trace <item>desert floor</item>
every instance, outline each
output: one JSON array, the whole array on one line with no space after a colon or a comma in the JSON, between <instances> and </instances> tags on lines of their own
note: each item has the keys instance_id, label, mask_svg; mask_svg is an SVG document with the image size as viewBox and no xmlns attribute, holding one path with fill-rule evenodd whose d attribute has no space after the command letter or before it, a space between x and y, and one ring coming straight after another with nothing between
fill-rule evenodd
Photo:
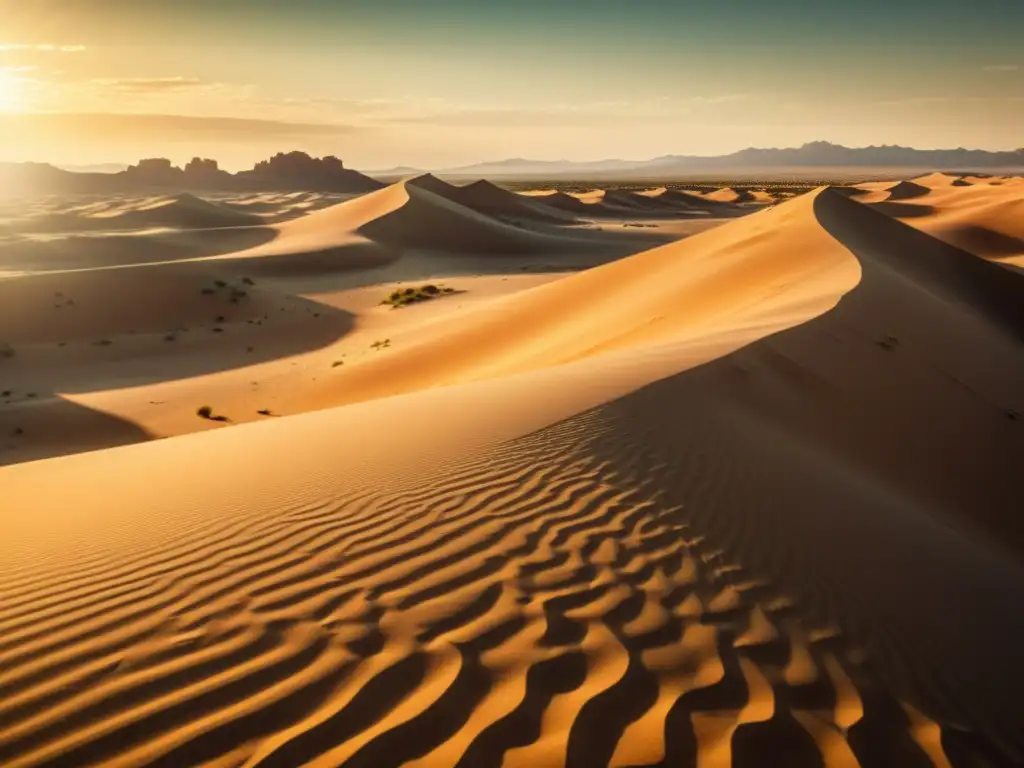
<instances>
[{"instance_id":1,"label":"desert floor","mask_svg":"<svg viewBox=\"0 0 1024 768\"><path fill-rule=\"evenodd\" d=\"M675 189L511 192L485 182L457 187L425 175L358 197L306 193L7 201L0 204L0 766L781 766L1024 766L1024 179L932 175L904 181L821 188L795 197L733 187L702 194Z\"/></svg>"}]
</instances>

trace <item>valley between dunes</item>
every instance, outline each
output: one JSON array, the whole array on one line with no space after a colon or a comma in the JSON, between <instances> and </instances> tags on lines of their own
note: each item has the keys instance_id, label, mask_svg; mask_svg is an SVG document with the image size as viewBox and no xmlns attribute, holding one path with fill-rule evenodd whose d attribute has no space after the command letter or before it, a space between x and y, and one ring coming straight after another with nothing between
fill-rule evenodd
<instances>
[{"instance_id":1,"label":"valley between dunes","mask_svg":"<svg viewBox=\"0 0 1024 768\"><path fill-rule=\"evenodd\" d=\"M485 182L458 188L426 175L351 199L310 194L47 203L0 218L0 431L0 679L0 766L21 766L827 766L1024 766L1024 275L1021 180L931 175L908 181L821 188L786 200L755 189L511 193ZM430 284L437 297L395 308L381 301Z\"/></svg>"}]
</instances>

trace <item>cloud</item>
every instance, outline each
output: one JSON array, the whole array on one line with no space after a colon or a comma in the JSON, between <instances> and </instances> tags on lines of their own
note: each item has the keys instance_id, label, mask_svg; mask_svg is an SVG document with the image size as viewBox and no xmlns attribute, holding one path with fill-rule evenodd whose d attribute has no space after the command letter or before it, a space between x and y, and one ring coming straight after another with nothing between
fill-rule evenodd
<instances>
[{"instance_id":1,"label":"cloud","mask_svg":"<svg viewBox=\"0 0 1024 768\"><path fill-rule=\"evenodd\" d=\"M1000 65L990 65L983 68L985 72L1014 72L1021 69L1020 65L1012 64L1004 64Z\"/></svg>"},{"instance_id":2,"label":"cloud","mask_svg":"<svg viewBox=\"0 0 1024 768\"><path fill-rule=\"evenodd\" d=\"M565 109L561 110L498 108L480 108L478 109L458 109L450 111L391 116L386 118L384 122L465 127L490 127L495 126L508 127L555 126L579 124L590 119L580 110Z\"/></svg>"},{"instance_id":3,"label":"cloud","mask_svg":"<svg viewBox=\"0 0 1024 768\"><path fill-rule=\"evenodd\" d=\"M223 84L208 82L197 78L177 77L165 77L163 78L99 78L89 81L93 85L105 88L112 88L123 93L140 94L159 94L187 90L220 88Z\"/></svg>"},{"instance_id":4,"label":"cloud","mask_svg":"<svg viewBox=\"0 0 1024 768\"><path fill-rule=\"evenodd\" d=\"M55 52L66 53L76 53L85 51L86 47L82 45L31 44L15 43L0 43L0 52L19 51Z\"/></svg>"},{"instance_id":5,"label":"cloud","mask_svg":"<svg viewBox=\"0 0 1024 768\"><path fill-rule=\"evenodd\" d=\"M692 97L689 101L700 104L719 104L741 102L757 99L756 95L740 93L738 94L726 94L711 96L698 96Z\"/></svg>"},{"instance_id":6,"label":"cloud","mask_svg":"<svg viewBox=\"0 0 1024 768\"><path fill-rule=\"evenodd\" d=\"M71 141L92 140L138 142L142 141L177 142L214 141L259 141L269 139L294 139L341 136L355 132L358 128L345 124L295 122L231 117L133 113L54 113L5 114L0 117L0 136L9 131L30 136L37 139L67 139Z\"/></svg>"},{"instance_id":7,"label":"cloud","mask_svg":"<svg viewBox=\"0 0 1024 768\"><path fill-rule=\"evenodd\" d=\"M885 106L921 106L935 104L943 104L953 102L952 98L948 96L920 96L916 97L911 97L880 100L873 101L874 105Z\"/></svg>"}]
</instances>

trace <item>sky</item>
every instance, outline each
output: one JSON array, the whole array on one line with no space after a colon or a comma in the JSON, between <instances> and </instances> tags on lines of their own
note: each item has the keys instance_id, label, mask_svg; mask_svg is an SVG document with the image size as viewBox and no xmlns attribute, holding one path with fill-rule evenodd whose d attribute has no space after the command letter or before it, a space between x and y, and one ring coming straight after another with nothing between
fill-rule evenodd
<instances>
[{"instance_id":1,"label":"sky","mask_svg":"<svg viewBox=\"0 0 1024 768\"><path fill-rule=\"evenodd\" d=\"M351 167L374 171L399 166L435 169L514 157L547 160L644 159L669 154L717 155L752 146L795 146L820 139L852 146L896 144L928 148L1014 149L1024 144L1024 0L727 0L48 0L0 0L0 161L35 161L65 164L126 163L157 155L181 163L195 156L212 157L233 171L281 150L338 155Z\"/></svg>"}]
</instances>

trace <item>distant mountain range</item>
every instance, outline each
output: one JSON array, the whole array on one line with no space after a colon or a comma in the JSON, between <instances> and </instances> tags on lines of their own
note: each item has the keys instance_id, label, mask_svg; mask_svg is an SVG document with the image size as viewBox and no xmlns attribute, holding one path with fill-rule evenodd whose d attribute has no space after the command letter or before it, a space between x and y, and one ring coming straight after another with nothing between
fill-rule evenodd
<instances>
[{"instance_id":1,"label":"distant mountain range","mask_svg":"<svg viewBox=\"0 0 1024 768\"><path fill-rule=\"evenodd\" d=\"M585 162L532 160L517 158L432 171L437 175L456 180L485 178L498 181L535 180L649 180L666 181L702 178L735 179L803 178L828 179L877 174L937 171L1024 172L1024 149L998 152L963 149L923 150L898 146L851 148L825 142L812 142L797 148L750 148L722 156L669 155L641 161L611 159ZM0 195L202 191L315 191L358 193L380 189L386 181L419 175L427 171L405 166L364 174L348 168L336 157L315 158L301 152L280 153L246 171L231 173L220 169L215 160L196 158L180 169L166 159L147 159L126 168L112 164L62 167L36 163L0 163Z\"/></svg>"},{"instance_id":2,"label":"distant mountain range","mask_svg":"<svg viewBox=\"0 0 1024 768\"><path fill-rule=\"evenodd\" d=\"M583 162L530 160L518 158L438 170L434 173L451 177L483 177L494 179L616 178L620 179L643 178L666 180L701 175L791 171L801 176L813 169L836 171L854 171L858 169L896 169L984 171L1024 169L1024 148L1013 151L993 152L982 150L956 149L924 150L898 146L875 146L852 148L821 141L808 143L798 148L749 148L723 156L668 155L648 160L635 161L615 159Z\"/></svg>"},{"instance_id":3,"label":"distant mountain range","mask_svg":"<svg viewBox=\"0 0 1024 768\"><path fill-rule=\"evenodd\" d=\"M216 160L195 158L183 168L176 167L169 160L161 158L143 160L118 172L76 172L41 163L0 163L0 195L148 192L175 192L187 190L240 191L318 191L348 193L368 192L385 186L380 182L346 167L337 157L314 158L302 152L278 153L268 160L259 162L250 170L232 173L220 169Z\"/></svg>"}]
</instances>

